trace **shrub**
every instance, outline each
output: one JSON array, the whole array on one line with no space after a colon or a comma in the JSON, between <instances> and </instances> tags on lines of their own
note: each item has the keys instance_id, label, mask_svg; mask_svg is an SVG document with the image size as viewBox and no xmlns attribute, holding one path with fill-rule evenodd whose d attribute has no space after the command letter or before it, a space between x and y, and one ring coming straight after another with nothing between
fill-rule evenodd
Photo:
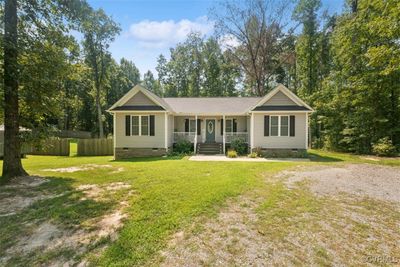
<instances>
[{"instance_id":1,"label":"shrub","mask_svg":"<svg viewBox=\"0 0 400 267\"><path fill-rule=\"evenodd\" d=\"M232 150L235 150L239 155L243 155L247 153L248 148L247 144L246 144L244 139L240 138L236 138L231 141L231 146Z\"/></svg>"},{"instance_id":2,"label":"shrub","mask_svg":"<svg viewBox=\"0 0 400 267\"><path fill-rule=\"evenodd\" d=\"M185 139L180 139L182 140L178 140L174 148L174 152L181 154L190 154L192 151L192 146L191 142Z\"/></svg>"},{"instance_id":3,"label":"shrub","mask_svg":"<svg viewBox=\"0 0 400 267\"><path fill-rule=\"evenodd\" d=\"M228 157L231 158L236 158L238 155L236 151L234 150L229 150L227 154Z\"/></svg>"},{"instance_id":4,"label":"shrub","mask_svg":"<svg viewBox=\"0 0 400 267\"><path fill-rule=\"evenodd\" d=\"M254 147L253 153L257 153L255 154L259 157L263 157L263 152L261 147L256 147L255 149Z\"/></svg>"},{"instance_id":5,"label":"shrub","mask_svg":"<svg viewBox=\"0 0 400 267\"><path fill-rule=\"evenodd\" d=\"M379 139L374 145L373 143L372 149L373 153L379 156L392 156L396 154L396 148L393 144L391 140L387 137Z\"/></svg>"},{"instance_id":6,"label":"shrub","mask_svg":"<svg viewBox=\"0 0 400 267\"><path fill-rule=\"evenodd\" d=\"M253 152L249 154L248 157L253 158L257 158L258 156L259 155L255 152Z\"/></svg>"}]
</instances>

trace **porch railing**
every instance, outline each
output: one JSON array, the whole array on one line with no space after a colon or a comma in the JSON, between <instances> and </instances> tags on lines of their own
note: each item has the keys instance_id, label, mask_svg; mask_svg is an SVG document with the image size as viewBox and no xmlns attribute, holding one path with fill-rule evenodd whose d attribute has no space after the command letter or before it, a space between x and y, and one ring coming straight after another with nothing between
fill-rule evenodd
<instances>
[{"instance_id":1,"label":"porch railing","mask_svg":"<svg viewBox=\"0 0 400 267\"><path fill-rule=\"evenodd\" d=\"M226 143L230 143L231 141L239 138L244 140L247 144L248 142L248 132L235 132L229 133L231 132L226 132Z\"/></svg>"},{"instance_id":2,"label":"porch railing","mask_svg":"<svg viewBox=\"0 0 400 267\"><path fill-rule=\"evenodd\" d=\"M194 143L195 136L195 132L174 132L174 142L176 142L180 140L187 140L193 143Z\"/></svg>"}]
</instances>

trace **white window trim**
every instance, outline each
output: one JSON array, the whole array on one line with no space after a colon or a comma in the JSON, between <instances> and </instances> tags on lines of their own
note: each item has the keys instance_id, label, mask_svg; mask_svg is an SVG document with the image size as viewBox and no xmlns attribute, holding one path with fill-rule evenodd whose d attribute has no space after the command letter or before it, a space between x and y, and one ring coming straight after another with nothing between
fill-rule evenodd
<instances>
[{"instance_id":1,"label":"white window trim","mask_svg":"<svg viewBox=\"0 0 400 267\"><path fill-rule=\"evenodd\" d=\"M130 116L131 124L131 136L150 136L150 115L132 115ZM139 125L138 123L139 129L139 134L137 135L133 135L133 127L132 118L134 117L138 117L139 119ZM142 117L148 117L148 134L146 135L142 135Z\"/></svg>"},{"instance_id":2,"label":"white window trim","mask_svg":"<svg viewBox=\"0 0 400 267\"><path fill-rule=\"evenodd\" d=\"M188 131L189 134L194 133L196 133L197 122L196 119L189 119L189 133ZM194 131L191 131L191 126L190 128L191 124L191 121L194 121L195 122L195 126Z\"/></svg>"},{"instance_id":3,"label":"white window trim","mask_svg":"<svg viewBox=\"0 0 400 267\"><path fill-rule=\"evenodd\" d=\"M269 127L270 136L273 137L289 137L290 135L290 115L270 115L270 122L271 120ZM288 134L283 136L281 134L281 117L288 117ZM271 128L272 130L272 117L278 117L278 134L277 136L273 136L272 133Z\"/></svg>"},{"instance_id":4,"label":"white window trim","mask_svg":"<svg viewBox=\"0 0 400 267\"><path fill-rule=\"evenodd\" d=\"M232 135L234 133L233 128L233 120L235 119L231 118L227 118L229 119L226 119L225 123L225 127L224 131L227 133L230 133ZM228 121L231 121L231 131L229 132L226 130L227 124L226 122Z\"/></svg>"}]
</instances>

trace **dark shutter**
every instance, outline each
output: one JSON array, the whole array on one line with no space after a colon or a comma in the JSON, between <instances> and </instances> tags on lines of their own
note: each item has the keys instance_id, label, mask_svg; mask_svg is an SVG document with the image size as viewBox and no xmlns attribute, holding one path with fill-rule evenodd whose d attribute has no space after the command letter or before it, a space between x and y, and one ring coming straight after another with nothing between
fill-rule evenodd
<instances>
[{"instance_id":1,"label":"dark shutter","mask_svg":"<svg viewBox=\"0 0 400 267\"><path fill-rule=\"evenodd\" d=\"M224 124L223 120L224 121L225 120L221 119L221 125L220 129L221 135L223 135L224 129L223 130Z\"/></svg>"},{"instance_id":2,"label":"dark shutter","mask_svg":"<svg viewBox=\"0 0 400 267\"><path fill-rule=\"evenodd\" d=\"M264 136L269 136L269 130L270 116L268 115L266 116L264 116Z\"/></svg>"},{"instance_id":3,"label":"dark shutter","mask_svg":"<svg viewBox=\"0 0 400 267\"><path fill-rule=\"evenodd\" d=\"M155 117L154 115L150 115L150 123L149 121L150 127L150 136L155 136Z\"/></svg>"},{"instance_id":4,"label":"dark shutter","mask_svg":"<svg viewBox=\"0 0 400 267\"><path fill-rule=\"evenodd\" d=\"M185 131L186 133L189 132L189 119L185 119Z\"/></svg>"},{"instance_id":5,"label":"dark shutter","mask_svg":"<svg viewBox=\"0 0 400 267\"><path fill-rule=\"evenodd\" d=\"M236 134L237 130L237 123L236 119L233 119L233 123L232 121L233 125L233 132L235 132Z\"/></svg>"},{"instance_id":6,"label":"dark shutter","mask_svg":"<svg viewBox=\"0 0 400 267\"><path fill-rule=\"evenodd\" d=\"M290 117L290 136L295 136L295 117L296 116L292 115Z\"/></svg>"},{"instance_id":7,"label":"dark shutter","mask_svg":"<svg viewBox=\"0 0 400 267\"><path fill-rule=\"evenodd\" d=\"M126 136L130 136L131 134L131 118L130 120L131 116L130 115L126 115L125 118L125 131Z\"/></svg>"},{"instance_id":8,"label":"dark shutter","mask_svg":"<svg viewBox=\"0 0 400 267\"><path fill-rule=\"evenodd\" d=\"M199 119L197 119L197 135L201 135L201 120Z\"/></svg>"}]
</instances>

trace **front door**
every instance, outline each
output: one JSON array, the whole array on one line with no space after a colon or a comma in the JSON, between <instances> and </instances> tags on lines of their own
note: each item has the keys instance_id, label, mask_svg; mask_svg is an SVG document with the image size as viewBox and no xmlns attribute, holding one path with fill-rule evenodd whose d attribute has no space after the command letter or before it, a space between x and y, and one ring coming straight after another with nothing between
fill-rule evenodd
<instances>
[{"instance_id":1,"label":"front door","mask_svg":"<svg viewBox=\"0 0 400 267\"><path fill-rule=\"evenodd\" d=\"M206 141L207 143L211 143L215 142L215 120L213 119L207 119L206 122Z\"/></svg>"}]
</instances>

